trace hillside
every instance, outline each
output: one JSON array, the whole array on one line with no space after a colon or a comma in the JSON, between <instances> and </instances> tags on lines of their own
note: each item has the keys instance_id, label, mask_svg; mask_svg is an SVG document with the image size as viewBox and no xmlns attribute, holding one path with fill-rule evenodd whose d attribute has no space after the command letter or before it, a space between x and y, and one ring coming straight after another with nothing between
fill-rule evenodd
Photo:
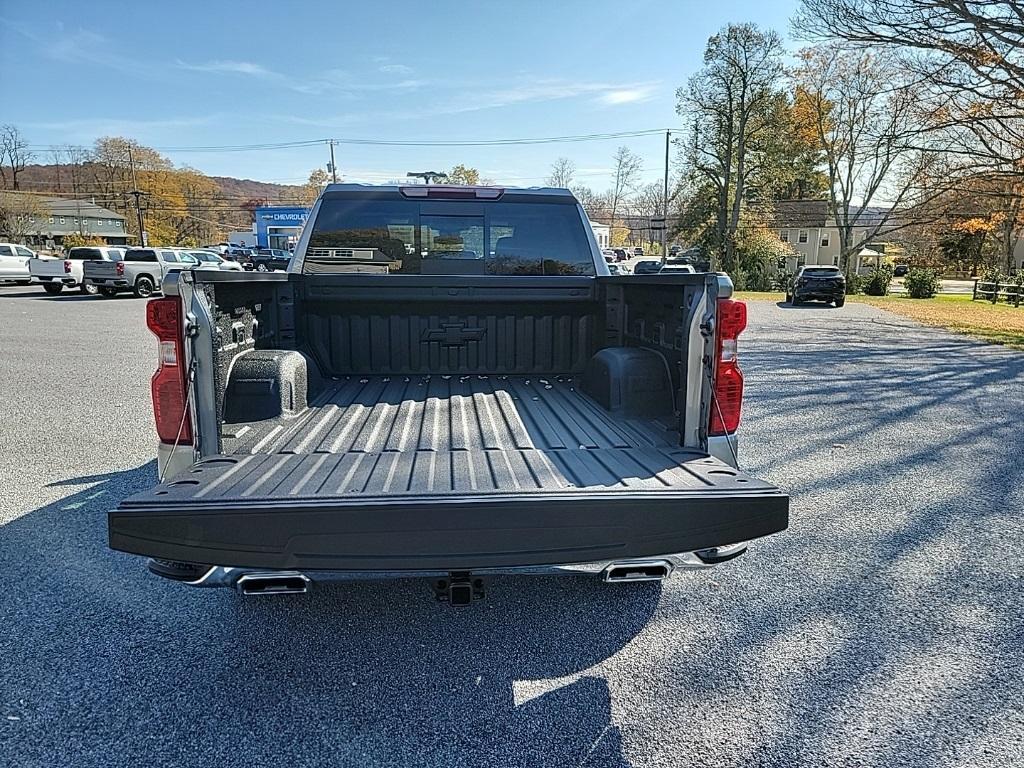
<instances>
[{"instance_id":1,"label":"hillside","mask_svg":"<svg viewBox=\"0 0 1024 768\"><path fill-rule=\"evenodd\" d=\"M302 186L277 184L245 179L237 179L232 177L210 176L212 180L217 183L223 196L231 200L248 199L265 199L270 204L295 204L296 195L302 190Z\"/></svg>"},{"instance_id":2,"label":"hillside","mask_svg":"<svg viewBox=\"0 0 1024 768\"><path fill-rule=\"evenodd\" d=\"M301 186L276 184L252 180L218 176L208 177L218 185L221 196L227 200L241 202L252 199L266 200L270 204L294 204ZM70 170L67 166L51 165L28 165L19 178L19 185L23 190L60 195L73 193ZM79 189L86 194L96 190L87 182L91 177L89 165L85 164L81 169Z\"/></svg>"}]
</instances>

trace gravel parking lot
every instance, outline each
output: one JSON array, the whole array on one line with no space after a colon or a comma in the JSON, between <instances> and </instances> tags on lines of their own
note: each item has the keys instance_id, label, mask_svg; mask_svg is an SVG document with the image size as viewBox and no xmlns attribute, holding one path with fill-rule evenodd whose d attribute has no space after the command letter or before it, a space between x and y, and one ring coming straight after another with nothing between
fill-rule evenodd
<instances>
[{"instance_id":1,"label":"gravel parking lot","mask_svg":"<svg viewBox=\"0 0 1024 768\"><path fill-rule=\"evenodd\" d=\"M662 585L605 585L582 579L503 579L491 583L487 601L462 612L433 602L427 585L419 581L329 587L304 596L244 599L231 592L190 590L149 576L141 560L106 550L105 512L119 499L156 481L148 384L156 353L140 300L47 296L38 289L0 288L0 558L7 579L0 604L0 764L16 766L260 765L727 766L1024 766L1024 589L1022 555L1024 492L1024 355L911 323L868 306L790 308L754 302L740 354L749 385L740 457L746 468L787 488L793 495L791 528L712 572L679 575Z\"/></svg>"}]
</instances>

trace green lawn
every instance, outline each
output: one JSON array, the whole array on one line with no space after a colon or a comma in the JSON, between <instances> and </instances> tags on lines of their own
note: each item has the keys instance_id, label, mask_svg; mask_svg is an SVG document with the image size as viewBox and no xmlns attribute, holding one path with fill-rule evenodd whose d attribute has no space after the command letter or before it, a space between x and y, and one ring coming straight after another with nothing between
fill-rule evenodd
<instances>
[{"instance_id":1,"label":"green lawn","mask_svg":"<svg viewBox=\"0 0 1024 768\"><path fill-rule=\"evenodd\" d=\"M973 302L969 294L941 294L931 299L913 299L898 295L880 297L853 295L847 297L848 302L865 303L926 324L941 327L994 343L1024 350L1024 307L1018 308L1005 304L992 304L988 302ZM736 292L735 297L746 300L785 301L785 296L781 293Z\"/></svg>"}]
</instances>

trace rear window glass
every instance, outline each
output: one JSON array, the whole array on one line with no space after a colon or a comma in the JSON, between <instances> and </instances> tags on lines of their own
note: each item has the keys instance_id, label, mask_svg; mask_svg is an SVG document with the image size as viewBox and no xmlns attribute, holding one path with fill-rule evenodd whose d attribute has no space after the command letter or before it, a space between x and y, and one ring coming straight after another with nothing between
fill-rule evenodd
<instances>
[{"instance_id":1,"label":"rear window glass","mask_svg":"<svg viewBox=\"0 0 1024 768\"><path fill-rule=\"evenodd\" d=\"M332 199L325 197L312 227L303 272L365 272L440 275L593 275L595 271L585 227L575 205L522 202L488 202Z\"/></svg>"},{"instance_id":2,"label":"rear window glass","mask_svg":"<svg viewBox=\"0 0 1024 768\"><path fill-rule=\"evenodd\" d=\"M839 275L839 269L835 267L818 267L814 268L806 268L803 270L803 274L809 276L828 276L833 277Z\"/></svg>"},{"instance_id":3,"label":"rear window glass","mask_svg":"<svg viewBox=\"0 0 1024 768\"><path fill-rule=\"evenodd\" d=\"M96 248L77 247L69 250L67 258L70 260L98 260L103 259L103 255L100 249Z\"/></svg>"},{"instance_id":4,"label":"rear window glass","mask_svg":"<svg viewBox=\"0 0 1024 768\"><path fill-rule=\"evenodd\" d=\"M127 261L153 262L157 261L156 252L151 249L130 249L125 253L124 260Z\"/></svg>"}]
</instances>

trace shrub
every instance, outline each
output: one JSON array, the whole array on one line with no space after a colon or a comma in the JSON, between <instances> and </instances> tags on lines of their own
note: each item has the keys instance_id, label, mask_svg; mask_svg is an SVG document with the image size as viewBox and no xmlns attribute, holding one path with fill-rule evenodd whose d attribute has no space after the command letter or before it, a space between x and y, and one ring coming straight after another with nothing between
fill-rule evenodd
<instances>
[{"instance_id":1,"label":"shrub","mask_svg":"<svg viewBox=\"0 0 1024 768\"><path fill-rule=\"evenodd\" d=\"M102 246L106 245L106 241L102 238L95 236L79 234L80 233L70 233L63 236L62 241L63 247L67 249L86 246Z\"/></svg>"},{"instance_id":2,"label":"shrub","mask_svg":"<svg viewBox=\"0 0 1024 768\"><path fill-rule=\"evenodd\" d=\"M745 277L746 286L745 290L760 292L766 292L774 290L775 281L773 275L765 271L760 270L755 272L747 273Z\"/></svg>"},{"instance_id":3,"label":"shrub","mask_svg":"<svg viewBox=\"0 0 1024 768\"><path fill-rule=\"evenodd\" d=\"M866 294L874 296L884 296L888 294L891 281L893 277L893 270L890 265L884 264L872 271L868 276L862 288Z\"/></svg>"},{"instance_id":4,"label":"shrub","mask_svg":"<svg viewBox=\"0 0 1024 768\"><path fill-rule=\"evenodd\" d=\"M1005 277L999 268L995 267L988 267L981 272L980 280L986 282L1005 282Z\"/></svg>"},{"instance_id":5,"label":"shrub","mask_svg":"<svg viewBox=\"0 0 1024 768\"><path fill-rule=\"evenodd\" d=\"M904 283L909 298L931 298L938 292L940 284L938 274L935 270L924 268L912 268L907 273Z\"/></svg>"},{"instance_id":6,"label":"shrub","mask_svg":"<svg viewBox=\"0 0 1024 768\"><path fill-rule=\"evenodd\" d=\"M796 273L782 271L774 275L773 281L772 290L784 292L788 291L789 286Z\"/></svg>"},{"instance_id":7,"label":"shrub","mask_svg":"<svg viewBox=\"0 0 1024 768\"><path fill-rule=\"evenodd\" d=\"M1008 276L1003 275L999 267L989 267L985 268L982 272L979 279L981 283L997 283L1004 286L1009 280ZM979 287L977 291L978 296L995 302L998 294L990 286L988 289Z\"/></svg>"},{"instance_id":8,"label":"shrub","mask_svg":"<svg viewBox=\"0 0 1024 768\"><path fill-rule=\"evenodd\" d=\"M864 290L864 278L857 274L852 272L846 276L846 294L850 295L862 293Z\"/></svg>"}]
</instances>

